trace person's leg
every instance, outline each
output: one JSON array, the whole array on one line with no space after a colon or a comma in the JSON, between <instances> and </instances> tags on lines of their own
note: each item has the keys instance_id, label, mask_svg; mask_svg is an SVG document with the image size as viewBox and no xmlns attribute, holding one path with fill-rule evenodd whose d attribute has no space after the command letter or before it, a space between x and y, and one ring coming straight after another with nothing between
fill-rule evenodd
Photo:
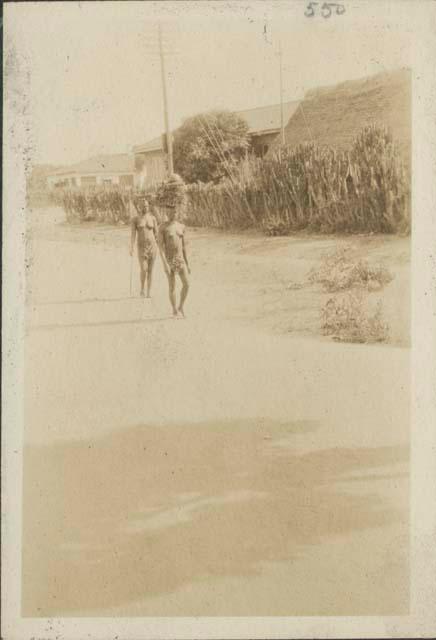
<instances>
[{"instance_id":1,"label":"person's leg","mask_svg":"<svg viewBox=\"0 0 436 640\"><path fill-rule=\"evenodd\" d=\"M173 311L173 316L177 316L176 293L176 279L174 271L170 271L168 275L169 287L169 296Z\"/></svg>"},{"instance_id":2,"label":"person's leg","mask_svg":"<svg viewBox=\"0 0 436 640\"><path fill-rule=\"evenodd\" d=\"M186 268L184 268L179 270L179 276L182 283L182 287L179 307L178 310L185 317L184 309L184 305L189 289L189 281L187 272Z\"/></svg>"},{"instance_id":3,"label":"person's leg","mask_svg":"<svg viewBox=\"0 0 436 640\"><path fill-rule=\"evenodd\" d=\"M148 262L147 275L147 298L151 298L151 291L153 272L156 255L154 255L149 258Z\"/></svg>"},{"instance_id":4,"label":"person's leg","mask_svg":"<svg viewBox=\"0 0 436 640\"><path fill-rule=\"evenodd\" d=\"M141 290L140 294L143 298L145 294L144 292L145 284L145 283L147 276L147 269L148 265L147 260L140 259L140 278Z\"/></svg>"}]
</instances>

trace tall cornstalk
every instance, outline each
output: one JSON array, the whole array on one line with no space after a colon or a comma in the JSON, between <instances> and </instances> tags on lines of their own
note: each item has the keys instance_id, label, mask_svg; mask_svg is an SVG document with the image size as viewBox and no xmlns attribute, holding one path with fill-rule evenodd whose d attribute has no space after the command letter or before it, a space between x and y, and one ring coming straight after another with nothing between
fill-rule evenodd
<instances>
[{"instance_id":1,"label":"tall cornstalk","mask_svg":"<svg viewBox=\"0 0 436 640\"><path fill-rule=\"evenodd\" d=\"M344 232L380 232L385 233L408 232L410 228L410 176L400 159L400 154L387 129L370 125L361 132L348 152L340 152L330 147L319 147L313 144L303 145L293 149L282 149L279 156L262 160L257 159L245 160L240 167L239 177L226 180L217 185L191 185L188 189L188 216L191 224L227 228L258 226L270 233L289 233L304 229L321 233Z\"/></svg>"}]
</instances>

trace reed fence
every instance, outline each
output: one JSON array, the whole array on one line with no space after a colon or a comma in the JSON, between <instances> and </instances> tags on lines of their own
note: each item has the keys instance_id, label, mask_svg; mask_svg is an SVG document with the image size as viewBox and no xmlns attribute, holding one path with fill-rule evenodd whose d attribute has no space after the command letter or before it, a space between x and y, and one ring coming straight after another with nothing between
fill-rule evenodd
<instances>
[{"instance_id":1,"label":"reed fence","mask_svg":"<svg viewBox=\"0 0 436 640\"><path fill-rule=\"evenodd\" d=\"M323 233L399 233L408 233L410 229L410 171L403 162L397 147L387 129L372 126L364 129L357 138L349 151L338 151L333 148L310 144L291 149L282 149L272 158L245 160L229 177L217 184L192 184L187 186L185 215L188 225L225 229L260 228L270 235L287 234L302 230ZM58 194L57 198L64 208L69 221L97 220L112 223L127 223L136 210L134 204L137 193L130 189L113 187L109 189L75 190ZM165 217L159 206L160 185L146 192L159 219Z\"/></svg>"},{"instance_id":2,"label":"reed fence","mask_svg":"<svg viewBox=\"0 0 436 640\"><path fill-rule=\"evenodd\" d=\"M311 143L291 150L283 149L273 158L252 161L249 167L243 165L239 179L228 179L219 185L197 184L188 186L188 220L191 225L216 227L225 229L250 226L262 227L269 234L283 234L303 230L325 233L340 232L408 232L410 228L410 175L389 132L380 127L367 127L360 134L349 151L341 152L329 147L321 148Z\"/></svg>"}]
</instances>

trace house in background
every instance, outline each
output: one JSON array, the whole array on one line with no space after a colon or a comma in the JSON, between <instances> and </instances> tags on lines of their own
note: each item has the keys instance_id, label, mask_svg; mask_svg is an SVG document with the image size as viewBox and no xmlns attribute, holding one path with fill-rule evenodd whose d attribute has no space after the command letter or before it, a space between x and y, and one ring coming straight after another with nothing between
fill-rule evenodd
<instances>
[{"instance_id":1,"label":"house in background","mask_svg":"<svg viewBox=\"0 0 436 640\"><path fill-rule=\"evenodd\" d=\"M48 178L56 174L64 169L64 167L59 165L41 164L37 164L32 167L31 173L27 177L27 191L38 192L46 191Z\"/></svg>"},{"instance_id":2,"label":"house in background","mask_svg":"<svg viewBox=\"0 0 436 640\"><path fill-rule=\"evenodd\" d=\"M337 85L319 88L308 91L285 127L285 145L291 147L306 143L315 143L321 146L328 145L343 151L349 149L355 139L365 126L372 125L386 126L390 130L406 164L410 167L411 157L411 72L407 69L401 69L355 80L351 80ZM280 141L276 139L273 144L270 153L274 153L274 149L279 147Z\"/></svg>"},{"instance_id":3,"label":"house in background","mask_svg":"<svg viewBox=\"0 0 436 640\"><path fill-rule=\"evenodd\" d=\"M47 176L47 183L50 190L57 188L68 188L94 186L109 185L134 186L134 157L129 154L107 154L96 156L70 166L61 168Z\"/></svg>"},{"instance_id":4,"label":"house in background","mask_svg":"<svg viewBox=\"0 0 436 640\"><path fill-rule=\"evenodd\" d=\"M252 152L258 157L262 157L267 153L271 146L279 137L281 126L281 105L278 104L269 106L260 107L243 111L237 111L236 114L245 120L249 127L249 134ZM283 102L283 121L285 127L296 111L300 101Z\"/></svg>"},{"instance_id":5,"label":"house in background","mask_svg":"<svg viewBox=\"0 0 436 640\"><path fill-rule=\"evenodd\" d=\"M134 146L133 149L135 173L135 186L142 189L150 186L154 184L158 184L164 181L167 175L167 155L165 135L163 135L141 145Z\"/></svg>"},{"instance_id":6,"label":"house in background","mask_svg":"<svg viewBox=\"0 0 436 640\"><path fill-rule=\"evenodd\" d=\"M256 156L261 157L266 154L277 137L280 133L281 123L281 108L280 104L235 112L247 122L249 129L250 149ZM166 137L163 135L148 142L132 147L135 160L135 185L144 188L162 182L167 176L167 160ZM299 101L283 103L283 118L285 125L298 108Z\"/></svg>"},{"instance_id":7,"label":"house in background","mask_svg":"<svg viewBox=\"0 0 436 640\"><path fill-rule=\"evenodd\" d=\"M59 165L41 164L35 164L26 177L26 190L27 202L30 207L39 207L50 206L51 202L49 194L48 177L53 175L63 169L63 167Z\"/></svg>"}]
</instances>

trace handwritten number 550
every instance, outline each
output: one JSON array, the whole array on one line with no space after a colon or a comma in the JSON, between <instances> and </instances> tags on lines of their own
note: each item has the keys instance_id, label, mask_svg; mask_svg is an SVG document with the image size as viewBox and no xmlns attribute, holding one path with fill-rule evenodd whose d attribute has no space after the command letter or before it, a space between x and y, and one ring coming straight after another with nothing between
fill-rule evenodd
<instances>
[{"instance_id":1,"label":"handwritten number 550","mask_svg":"<svg viewBox=\"0 0 436 640\"><path fill-rule=\"evenodd\" d=\"M341 15L345 13L345 6L341 4L335 3L330 3L324 2L321 6L321 13L322 17L326 18L330 18L332 14L332 9L336 8L336 14ZM305 17L313 17L316 13L316 7L321 3L317 2L309 2L305 12Z\"/></svg>"}]
</instances>

